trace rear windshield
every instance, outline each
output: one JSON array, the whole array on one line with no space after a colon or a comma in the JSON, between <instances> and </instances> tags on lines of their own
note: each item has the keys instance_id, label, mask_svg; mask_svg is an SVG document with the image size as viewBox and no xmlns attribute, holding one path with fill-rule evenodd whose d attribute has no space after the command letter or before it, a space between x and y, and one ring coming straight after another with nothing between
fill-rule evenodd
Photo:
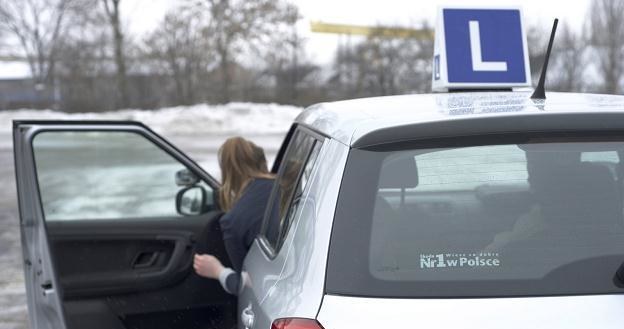
<instances>
[{"instance_id":1,"label":"rear windshield","mask_svg":"<svg viewBox=\"0 0 624 329\"><path fill-rule=\"evenodd\" d=\"M372 150L353 149L350 153L340 192L331 242L326 292L336 294L384 297L445 297L589 294L624 292L616 275L624 260L624 222L622 212L622 192L624 184L624 168L621 159L624 154L624 141L563 142L559 139L553 142L441 148L410 147Z\"/></svg>"}]
</instances>

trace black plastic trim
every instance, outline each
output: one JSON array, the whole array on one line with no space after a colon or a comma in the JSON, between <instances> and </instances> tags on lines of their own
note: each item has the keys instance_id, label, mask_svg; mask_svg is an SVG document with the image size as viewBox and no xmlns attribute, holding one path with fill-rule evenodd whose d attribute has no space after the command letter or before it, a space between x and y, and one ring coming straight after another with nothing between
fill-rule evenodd
<instances>
[{"instance_id":1,"label":"black plastic trim","mask_svg":"<svg viewBox=\"0 0 624 329\"><path fill-rule=\"evenodd\" d=\"M546 132L571 132L593 130L624 130L624 113L604 112L598 112L593 113L589 112L583 113L535 113L519 115L510 115L491 117L474 117L431 122L427 122L379 129L366 134L351 143L354 148L366 148L384 144L410 141L433 138L439 138L463 136L479 136L493 134L501 134L513 132L525 133Z\"/></svg>"}]
</instances>

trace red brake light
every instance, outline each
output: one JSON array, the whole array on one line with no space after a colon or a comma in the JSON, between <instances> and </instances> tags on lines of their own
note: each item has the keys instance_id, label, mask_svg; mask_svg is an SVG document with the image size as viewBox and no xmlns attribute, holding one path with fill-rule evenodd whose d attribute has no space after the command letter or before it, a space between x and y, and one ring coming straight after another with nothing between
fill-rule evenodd
<instances>
[{"instance_id":1,"label":"red brake light","mask_svg":"<svg viewBox=\"0 0 624 329\"><path fill-rule=\"evenodd\" d=\"M271 329L325 329L317 321L313 319L295 318L284 318L275 320L272 324Z\"/></svg>"}]
</instances>

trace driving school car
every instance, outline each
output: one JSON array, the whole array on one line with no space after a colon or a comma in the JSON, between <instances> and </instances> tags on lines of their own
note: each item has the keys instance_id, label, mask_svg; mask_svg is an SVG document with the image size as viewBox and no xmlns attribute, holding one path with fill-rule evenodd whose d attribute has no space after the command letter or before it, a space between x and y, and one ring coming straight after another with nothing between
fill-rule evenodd
<instances>
[{"instance_id":1,"label":"driving school car","mask_svg":"<svg viewBox=\"0 0 624 329\"><path fill-rule=\"evenodd\" d=\"M181 152L142 124L126 122L15 122L16 165L31 323L34 328L183 328L226 327L237 319L241 328L377 328L414 323L445 328L498 328L503 319L509 328L619 328L624 318L623 276L616 274L624 260L624 232L622 214L622 180L624 169L624 97L549 93L547 101L533 102L527 93L467 93L375 98L325 104L308 109L296 120L276 159L277 182L272 197L275 216L268 216L246 259L244 269L246 278L236 312L234 298L224 293L217 281L198 278L191 270L192 254L202 239L206 241L205 251L227 260L216 221L220 213L212 197L219 184ZM176 185L175 174L182 170L190 177L183 186ZM541 187L532 182L539 176Z\"/></svg>"},{"instance_id":2,"label":"driving school car","mask_svg":"<svg viewBox=\"0 0 624 329\"><path fill-rule=\"evenodd\" d=\"M229 328L236 323L239 328L283 329L420 327L429 328L620 328L624 320L624 96L548 93L545 100L525 91L497 91L380 97L321 104L310 107L295 119L272 166L276 179L260 233L245 258L238 300L224 292L216 280L202 279L192 272L192 257L195 252L210 253L227 262L218 222L221 212L215 198L219 183L176 147L139 122L14 121L14 146L25 270L31 325L35 328ZM529 83L516 81L516 72L528 72L519 62L487 59L488 41L481 39L478 51L467 42L475 75L466 79L505 79L505 89ZM450 59L438 47L433 75L435 88L476 87L456 73ZM445 23L454 22L470 36L487 26L492 12L456 12L441 12ZM447 35L459 29L445 25Z\"/></svg>"}]
</instances>

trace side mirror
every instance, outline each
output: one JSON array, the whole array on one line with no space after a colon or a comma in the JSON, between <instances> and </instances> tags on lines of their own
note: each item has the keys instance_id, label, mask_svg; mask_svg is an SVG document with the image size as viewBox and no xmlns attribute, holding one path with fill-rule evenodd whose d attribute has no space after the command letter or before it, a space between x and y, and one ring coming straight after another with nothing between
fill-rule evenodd
<instances>
[{"instance_id":1,"label":"side mirror","mask_svg":"<svg viewBox=\"0 0 624 329\"><path fill-rule=\"evenodd\" d=\"M194 185L195 186L188 186L182 189L177 193L176 200L176 209L179 214L187 216L196 215L202 214L204 212L206 203L207 196L207 192L203 187Z\"/></svg>"},{"instance_id":2,"label":"side mirror","mask_svg":"<svg viewBox=\"0 0 624 329\"><path fill-rule=\"evenodd\" d=\"M199 182L199 178L193 173L189 170L185 168L176 172L175 177L175 181L176 185L181 186L187 186L185 187L193 186Z\"/></svg>"}]
</instances>

